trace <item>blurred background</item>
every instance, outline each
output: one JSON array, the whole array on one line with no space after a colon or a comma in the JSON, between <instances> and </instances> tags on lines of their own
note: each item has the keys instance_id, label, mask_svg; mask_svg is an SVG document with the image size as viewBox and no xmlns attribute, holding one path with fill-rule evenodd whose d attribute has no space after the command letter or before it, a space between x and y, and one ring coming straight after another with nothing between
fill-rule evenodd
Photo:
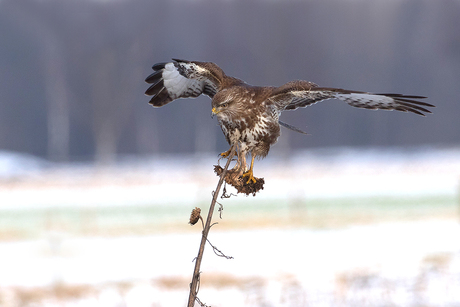
<instances>
[{"instance_id":1,"label":"blurred background","mask_svg":"<svg viewBox=\"0 0 460 307\"><path fill-rule=\"evenodd\" d=\"M437 107L426 117L396 112L360 110L337 100L282 114L282 120L309 132L308 137L285 129L267 159L255 163L255 175L266 179L265 189L255 197L233 196L222 201L224 218L211 230L210 241L235 260L216 258L209 245L205 254L200 299L211 306L460 306L459 192L460 188L460 88L460 2L456 0L310 0L306 1L216 0L0 0L0 306L184 306L202 229L187 225L189 213L197 205L205 216L217 179L211 166L217 163L217 154L229 149L215 119L210 118L210 98L180 100L158 109L149 107L145 81L153 64L174 58L215 62L228 74L252 84L277 86L299 78L324 86L371 92L421 95Z\"/></svg>"}]
</instances>

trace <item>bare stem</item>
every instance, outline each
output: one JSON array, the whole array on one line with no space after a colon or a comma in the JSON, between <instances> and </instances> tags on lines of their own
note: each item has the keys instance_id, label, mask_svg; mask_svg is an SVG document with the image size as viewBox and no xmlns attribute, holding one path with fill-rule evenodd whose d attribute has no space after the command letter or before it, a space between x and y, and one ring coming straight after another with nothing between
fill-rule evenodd
<instances>
[{"instance_id":1,"label":"bare stem","mask_svg":"<svg viewBox=\"0 0 460 307\"><path fill-rule=\"evenodd\" d=\"M193 307L197 295L200 276L200 270L204 249L207 239L208 234L211 227L211 222L214 209L218 196L226 174L231 161L234 155L235 155L236 147L237 146L233 145L226 164L224 169L220 176L220 178L215 191L213 197L209 210L204 228L202 233L202 237L198 255L196 258L195 266L193 274L192 281L190 285L190 290L189 294L188 307Z\"/></svg>"}]
</instances>

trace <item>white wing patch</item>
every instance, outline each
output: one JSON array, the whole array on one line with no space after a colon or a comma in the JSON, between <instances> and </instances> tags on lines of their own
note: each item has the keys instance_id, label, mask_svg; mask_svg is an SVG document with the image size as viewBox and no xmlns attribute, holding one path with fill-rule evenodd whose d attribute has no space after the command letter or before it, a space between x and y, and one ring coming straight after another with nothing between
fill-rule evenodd
<instances>
[{"instance_id":1,"label":"white wing patch","mask_svg":"<svg viewBox=\"0 0 460 307\"><path fill-rule=\"evenodd\" d=\"M189 79L181 75L173 63L169 63L165 65L164 70L162 74L164 85L172 99L176 99L180 97L195 96L200 95L202 91L204 86L204 82L192 79Z\"/></svg>"},{"instance_id":2,"label":"white wing patch","mask_svg":"<svg viewBox=\"0 0 460 307\"><path fill-rule=\"evenodd\" d=\"M335 95L335 98L342 100L353 106L372 109L380 109L391 108L395 106L395 102L393 98L380 95L362 93L339 94L339 93Z\"/></svg>"}]
</instances>

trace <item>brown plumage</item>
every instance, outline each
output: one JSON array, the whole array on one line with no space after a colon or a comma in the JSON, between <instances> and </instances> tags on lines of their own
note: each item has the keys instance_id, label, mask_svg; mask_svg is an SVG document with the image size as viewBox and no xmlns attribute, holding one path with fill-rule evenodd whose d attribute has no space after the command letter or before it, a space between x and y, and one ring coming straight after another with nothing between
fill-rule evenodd
<instances>
[{"instance_id":1,"label":"brown plumage","mask_svg":"<svg viewBox=\"0 0 460 307\"><path fill-rule=\"evenodd\" d=\"M424 116L424 113L432 113L426 108L435 106L417 100L427 97L396 94L377 94L333 88L319 87L311 82L298 80L289 82L279 87L263 87L250 85L239 79L227 76L220 67L213 63L179 60L173 58L173 62L155 64L152 68L155 72L146 78L147 83L152 84L145 93L152 97L149 103L156 107L160 107L176 99L181 98L197 97L202 94L209 96L212 100L212 111L217 117L219 123L229 145L237 145L238 162L234 169L238 176L248 177L247 182L256 181L253 176L253 164L256 157L264 158L268 153L271 145L275 144L280 134L280 125L295 131L302 132L296 128L279 121L280 113L285 110L292 110L314 104L320 101L335 98L346 102L350 105L359 108L393 110L413 113ZM245 156L251 152L251 164L248 171ZM228 151L220 154L225 157L230 153Z\"/></svg>"}]
</instances>

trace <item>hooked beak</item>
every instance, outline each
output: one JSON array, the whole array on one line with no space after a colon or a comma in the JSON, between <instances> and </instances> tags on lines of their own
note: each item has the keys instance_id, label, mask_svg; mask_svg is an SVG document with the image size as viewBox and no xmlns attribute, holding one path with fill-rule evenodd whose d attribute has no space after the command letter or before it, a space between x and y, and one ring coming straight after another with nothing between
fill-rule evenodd
<instances>
[{"instance_id":1,"label":"hooked beak","mask_svg":"<svg viewBox=\"0 0 460 307\"><path fill-rule=\"evenodd\" d=\"M221 110L217 110L214 106L212 109L211 118L215 117L213 116L219 113L220 111Z\"/></svg>"}]
</instances>

